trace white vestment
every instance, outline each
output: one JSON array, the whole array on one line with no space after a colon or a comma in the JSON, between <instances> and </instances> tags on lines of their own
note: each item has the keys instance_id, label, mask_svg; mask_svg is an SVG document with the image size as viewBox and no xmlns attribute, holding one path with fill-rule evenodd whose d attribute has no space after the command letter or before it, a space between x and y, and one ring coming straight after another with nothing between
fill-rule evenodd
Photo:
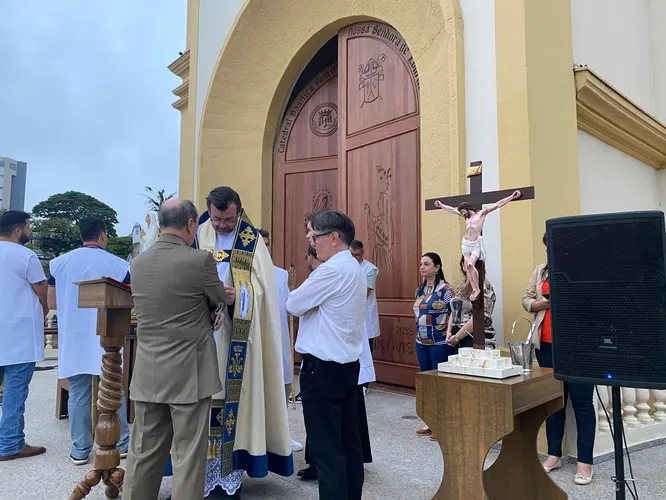
<instances>
[{"instance_id":1,"label":"white vestment","mask_svg":"<svg viewBox=\"0 0 666 500\"><path fill-rule=\"evenodd\" d=\"M278 304L280 316L280 324L282 335L282 349L283 371L285 385L293 383L293 366L291 350L291 340L289 328L288 315L286 308L286 302L289 294L288 275L287 271L274 265L275 270L279 301Z\"/></svg>"},{"instance_id":2,"label":"white vestment","mask_svg":"<svg viewBox=\"0 0 666 500\"><path fill-rule=\"evenodd\" d=\"M367 282L367 288L371 289L370 293L366 298L365 323L365 328L366 340L360 360L359 385L376 381L376 377L369 339L375 338L380 336L378 310L376 296L376 281L378 273L378 268L368 261L364 259L360 265L366 276Z\"/></svg>"},{"instance_id":3,"label":"white vestment","mask_svg":"<svg viewBox=\"0 0 666 500\"><path fill-rule=\"evenodd\" d=\"M261 237L259 237L252 264L253 313L247 347L235 435L234 450L238 457L239 469L222 478L221 452L207 462L205 495L217 485L222 486L228 494L233 494L241 485L243 469L252 477L264 477L269 471L286 476L293 474L293 463L285 399L282 354L282 335L278 302L279 295L275 281L275 272L270 255ZM226 262L218 262L218 273L227 285L233 285L233 279L226 253L230 256L235 234L218 236L209 220L201 225L198 232L198 245L200 249L209 251ZM218 358L221 383L225 386L232 322L227 315L228 320L217 336ZM224 399L224 391L213 396L213 400Z\"/></svg>"}]
</instances>

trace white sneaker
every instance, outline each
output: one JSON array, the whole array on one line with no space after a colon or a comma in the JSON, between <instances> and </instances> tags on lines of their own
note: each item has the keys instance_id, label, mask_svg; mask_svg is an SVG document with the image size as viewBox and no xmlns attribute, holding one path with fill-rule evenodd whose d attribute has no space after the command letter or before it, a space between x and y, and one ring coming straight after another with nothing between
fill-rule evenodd
<instances>
[{"instance_id":1,"label":"white sneaker","mask_svg":"<svg viewBox=\"0 0 666 500\"><path fill-rule=\"evenodd\" d=\"M89 457L87 457L84 459L76 459L71 456L70 455L70 460L74 465L78 466L85 465L89 463Z\"/></svg>"},{"instance_id":2,"label":"white sneaker","mask_svg":"<svg viewBox=\"0 0 666 500\"><path fill-rule=\"evenodd\" d=\"M367 396L368 390L368 388L367 387L363 387L363 395L366 396Z\"/></svg>"},{"instance_id":3,"label":"white sneaker","mask_svg":"<svg viewBox=\"0 0 666 500\"><path fill-rule=\"evenodd\" d=\"M302 451L304 447L303 446L302 444L294 440L291 440L291 451L294 452L298 452Z\"/></svg>"}]
</instances>

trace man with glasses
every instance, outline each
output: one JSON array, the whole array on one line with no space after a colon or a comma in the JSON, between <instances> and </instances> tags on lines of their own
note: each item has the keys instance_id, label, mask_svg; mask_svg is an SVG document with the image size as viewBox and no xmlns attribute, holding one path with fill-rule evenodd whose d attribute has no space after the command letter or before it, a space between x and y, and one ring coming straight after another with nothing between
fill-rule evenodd
<instances>
[{"instance_id":1,"label":"man with glasses","mask_svg":"<svg viewBox=\"0 0 666 500\"><path fill-rule=\"evenodd\" d=\"M219 187L212 190L206 198L207 212L200 217L195 247L210 252L216 262L218 275L228 292L235 296L235 306L229 308L224 327L215 333L218 352L219 374L224 390L213 396L205 492L206 496L219 486L228 497L238 497L244 471L252 477L265 477L269 471L285 476L293 474L290 436L284 394L279 299L272 259L260 234L243 211L240 195L230 187Z\"/></svg>"},{"instance_id":2,"label":"man with glasses","mask_svg":"<svg viewBox=\"0 0 666 500\"><path fill-rule=\"evenodd\" d=\"M300 382L310 458L317 471L320 498L326 500L361 500L364 477L362 444L359 432L359 412L360 394L357 386L360 368L359 360L365 340L364 324L367 280L358 263L348 249L355 236L354 224L348 216L336 210L324 210L312 214L308 226L308 238L322 263L299 288L290 293L286 309L292 314L301 317L296 348L303 358Z\"/></svg>"}]
</instances>

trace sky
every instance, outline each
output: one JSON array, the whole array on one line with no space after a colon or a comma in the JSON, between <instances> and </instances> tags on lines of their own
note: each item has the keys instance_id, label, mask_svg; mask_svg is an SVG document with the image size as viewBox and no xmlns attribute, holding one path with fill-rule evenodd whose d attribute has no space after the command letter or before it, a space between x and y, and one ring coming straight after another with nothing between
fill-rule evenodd
<instances>
[{"instance_id":1,"label":"sky","mask_svg":"<svg viewBox=\"0 0 666 500\"><path fill-rule=\"evenodd\" d=\"M143 222L147 209L142 193L145 186L164 187L170 193L177 191L179 158L180 112L170 105L178 99L171 92L183 82L166 68L185 50L186 30L186 0L116 0L109 2L81 0L1 0L0 8L0 155L28 163L25 210L29 211L39 202L54 194L72 190L84 192L106 203L118 212L118 235L128 235L135 222Z\"/></svg>"}]
</instances>

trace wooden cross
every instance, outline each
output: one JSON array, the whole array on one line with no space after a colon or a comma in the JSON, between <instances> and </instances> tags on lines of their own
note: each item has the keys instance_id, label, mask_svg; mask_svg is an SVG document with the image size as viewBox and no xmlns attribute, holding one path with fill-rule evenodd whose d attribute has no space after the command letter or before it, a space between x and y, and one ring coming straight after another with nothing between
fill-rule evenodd
<instances>
[{"instance_id":1,"label":"wooden cross","mask_svg":"<svg viewBox=\"0 0 666 500\"><path fill-rule=\"evenodd\" d=\"M517 189L521 192L521 197L515 201L530 200L535 198L535 191L533 186L488 192L483 192L482 183L482 161L471 162L468 174L470 181L470 194L429 199L425 203L425 211L439 210L435 205L436 201L455 207L464 202L472 204L477 210L481 209L483 204L491 204L509 196ZM485 349L485 332L484 299L483 291L485 279L485 270L479 259L476 263L476 268L479 274L479 284L481 288L481 292L476 300L472 302L473 312L473 344L475 349Z\"/></svg>"}]
</instances>

